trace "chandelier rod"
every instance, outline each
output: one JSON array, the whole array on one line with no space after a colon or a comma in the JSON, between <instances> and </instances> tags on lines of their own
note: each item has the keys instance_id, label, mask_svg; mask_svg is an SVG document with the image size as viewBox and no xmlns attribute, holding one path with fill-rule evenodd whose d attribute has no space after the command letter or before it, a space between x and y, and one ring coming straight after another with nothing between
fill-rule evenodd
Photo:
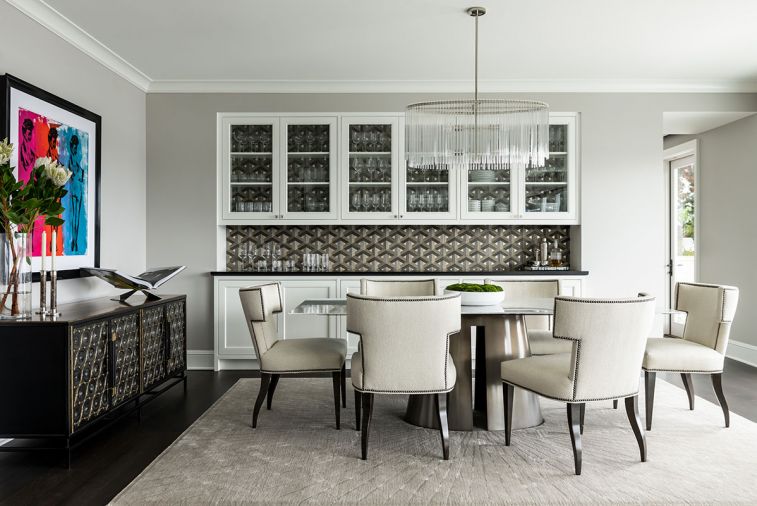
<instances>
[{"instance_id":1,"label":"chandelier rod","mask_svg":"<svg viewBox=\"0 0 757 506\"><path fill-rule=\"evenodd\" d=\"M474 101L473 105L474 127L473 135L474 139L474 153L478 153L479 135L479 130L478 125L479 121L478 114L479 105L478 94L478 71L479 49L479 17L486 13L486 9L483 7L471 7L466 10L466 12L475 19L475 40L474 63Z\"/></svg>"}]
</instances>

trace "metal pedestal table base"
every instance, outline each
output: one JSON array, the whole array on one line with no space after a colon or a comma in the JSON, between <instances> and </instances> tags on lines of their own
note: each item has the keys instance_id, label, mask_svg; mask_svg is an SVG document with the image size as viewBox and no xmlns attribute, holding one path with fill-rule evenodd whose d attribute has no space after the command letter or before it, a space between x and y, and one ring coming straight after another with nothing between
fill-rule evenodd
<instances>
[{"instance_id":1,"label":"metal pedestal table base","mask_svg":"<svg viewBox=\"0 0 757 506\"><path fill-rule=\"evenodd\" d=\"M461 332L450 337L450 350L457 372L456 387L449 393L448 418L450 430L473 431L473 394L471 348L472 336L476 336L476 355L475 410L485 412L486 430L504 430L503 390L500 375L500 366L502 361L530 356L530 352L523 315L463 315ZM513 429L536 426L543 422L538 398L535 394L516 388L513 411ZM433 395L414 395L409 398L405 420L415 425L431 428L438 428Z\"/></svg>"}]
</instances>

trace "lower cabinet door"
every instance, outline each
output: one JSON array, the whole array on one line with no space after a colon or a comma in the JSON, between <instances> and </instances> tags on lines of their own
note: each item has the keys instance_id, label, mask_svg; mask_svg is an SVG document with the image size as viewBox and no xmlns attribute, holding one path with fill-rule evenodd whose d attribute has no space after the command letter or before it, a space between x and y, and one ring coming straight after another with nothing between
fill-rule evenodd
<instances>
[{"instance_id":1,"label":"lower cabinet door","mask_svg":"<svg viewBox=\"0 0 757 506\"><path fill-rule=\"evenodd\" d=\"M333 279L286 279L281 282L283 301L283 320L284 324L283 336L280 328L280 337L287 338L332 338L337 337L337 317L313 315L290 314L292 310L305 300L312 299L322 299L335 298L337 293L337 282Z\"/></svg>"},{"instance_id":2,"label":"lower cabinet door","mask_svg":"<svg viewBox=\"0 0 757 506\"><path fill-rule=\"evenodd\" d=\"M185 328L185 301L178 301L176 302L171 302L165 305L166 320L167 340L168 351L167 352L167 374L171 374L185 370L186 331Z\"/></svg>"},{"instance_id":3,"label":"lower cabinet door","mask_svg":"<svg viewBox=\"0 0 757 506\"><path fill-rule=\"evenodd\" d=\"M75 432L84 426L88 422L107 412L110 406L108 389L109 383L108 358L109 341L109 320L100 321L73 326L70 332L70 358L71 390L70 394L71 402L71 431Z\"/></svg>"},{"instance_id":4,"label":"lower cabinet door","mask_svg":"<svg viewBox=\"0 0 757 506\"><path fill-rule=\"evenodd\" d=\"M154 385L166 378L166 359L164 306L157 306L141 310L141 321L142 335L141 344L142 366L142 391L147 391Z\"/></svg>"},{"instance_id":5,"label":"lower cabinet door","mask_svg":"<svg viewBox=\"0 0 757 506\"><path fill-rule=\"evenodd\" d=\"M140 388L139 313L135 312L126 316L115 318L110 321L110 330L112 346L111 351L113 358L112 403L114 407L134 398L140 393Z\"/></svg>"}]
</instances>

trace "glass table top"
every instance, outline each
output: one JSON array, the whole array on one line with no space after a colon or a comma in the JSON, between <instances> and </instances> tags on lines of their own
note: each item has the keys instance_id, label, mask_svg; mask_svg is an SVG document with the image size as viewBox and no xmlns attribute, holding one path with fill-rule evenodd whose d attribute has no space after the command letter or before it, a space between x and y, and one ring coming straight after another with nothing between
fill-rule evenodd
<instances>
[{"instance_id":1,"label":"glass table top","mask_svg":"<svg viewBox=\"0 0 757 506\"><path fill-rule=\"evenodd\" d=\"M499 305L489 306L461 306L461 314L466 315L552 315L554 311L554 298L534 298L517 300L505 301ZM329 298L327 299L306 299L289 312L291 314L330 316L347 316L346 298ZM684 315L685 312L669 309L657 309L657 315Z\"/></svg>"}]
</instances>

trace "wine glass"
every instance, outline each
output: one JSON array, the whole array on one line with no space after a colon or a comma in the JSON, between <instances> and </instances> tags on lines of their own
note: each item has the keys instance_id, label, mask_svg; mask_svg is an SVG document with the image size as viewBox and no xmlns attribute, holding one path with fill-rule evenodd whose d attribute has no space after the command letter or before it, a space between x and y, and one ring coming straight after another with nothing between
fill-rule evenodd
<instances>
[{"instance_id":1,"label":"wine glass","mask_svg":"<svg viewBox=\"0 0 757 506\"><path fill-rule=\"evenodd\" d=\"M351 211L355 212L359 212L362 204L361 194L359 190L358 191L354 191L351 196L351 201L352 207Z\"/></svg>"},{"instance_id":2,"label":"wine glass","mask_svg":"<svg viewBox=\"0 0 757 506\"><path fill-rule=\"evenodd\" d=\"M376 162L375 158L371 157L369 159L368 157L366 164L367 170L367 174L368 176L367 181L376 181L375 171L376 169Z\"/></svg>"},{"instance_id":3,"label":"wine glass","mask_svg":"<svg viewBox=\"0 0 757 506\"><path fill-rule=\"evenodd\" d=\"M411 188L408 193L408 203L409 211L414 212L416 211L418 203L418 196L416 190L413 188Z\"/></svg>"},{"instance_id":4,"label":"wine glass","mask_svg":"<svg viewBox=\"0 0 757 506\"><path fill-rule=\"evenodd\" d=\"M383 190L381 193L381 211L386 212L390 211L391 204L390 201L390 192L387 190Z\"/></svg>"},{"instance_id":5,"label":"wine glass","mask_svg":"<svg viewBox=\"0 0 757 506\"><path fill-rule=\"evenodd\" d=\"M351 138L351 151L354 152L361 151L361 134L356 128L352 130L350 138Z\"/></svg>"},{"instance_id":6,"label":"wine glass","mask_svg":"<svg viewBox=\"0 0 757 506\"><path fill-rule=\"evenodd\" d=\"M353 158L354 175L354 179L351 181L357 182L361 182L361 176L363 169L363 161L360 157Z\"/></svg>"},{"instance_id":7,"label":"wine glass","mask_svg":"<svg viewBox=\"0 0 757 506\"><path fill-rule=\"evenodd\" d=\"M316 136L312 130L308 129L305 135L304 142L305 146L304 150L310 152L315 151Z\"/></svg>"},{"instance_id":8,"label":"wine glass","mask_svg":"<svg viewBox=\"0 0 757 506\"><path fill-rule=\"evenodd\" d=\"M373 212L377 212L378 211L381 204L381 201L379 193L375 193L371 196L371 200L373 208Z\"/></svg>"},{"instance_id":9,"label":"wine glass","mask_svg":"<svg viewBox=\"0 0 757 506\"><path fill-rule=\"evenodd\" d=\"M422 212L426 205L426 198L425 193L419 192L417 196L418 198L417 204L417 208L419 212Z\"/></svg>"}]
</instances>

